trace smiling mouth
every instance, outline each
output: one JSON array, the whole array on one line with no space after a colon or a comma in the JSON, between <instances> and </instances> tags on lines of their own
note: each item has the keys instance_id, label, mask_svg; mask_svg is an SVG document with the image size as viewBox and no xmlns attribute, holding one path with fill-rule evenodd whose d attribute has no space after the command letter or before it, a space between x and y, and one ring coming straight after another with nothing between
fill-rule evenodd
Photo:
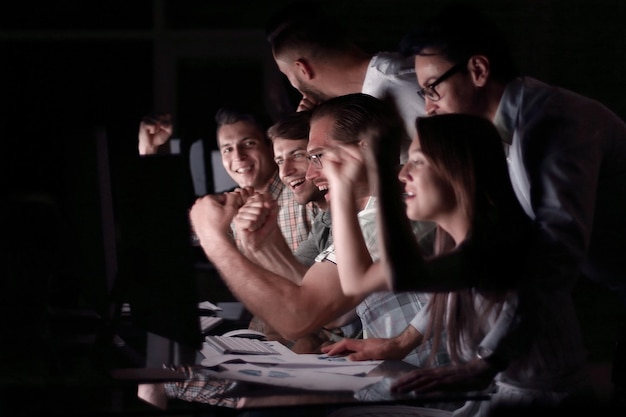
<instances>
[{"instance_id":1,"label":"smiling mouth","mask_svg":"<svg viewBox=\"0 0 626 417\"><path fill-rule=\"evenodd\" d=\"M252 169L252 167L245 167L243 168L239 168L234 171L239 174L244 174L249 173Z\"/></svg>"},{"instance_id":2,"label":"smiling mouth","mask_svg":"<svg viewBox=\"0 0 626 417\"><path fill-rule=\"evenodd\" d=\"M290 187L293 189L295 189L306 181L306 179L302 178L301 178L289 182Z\"/></svg>"}]
</instances>

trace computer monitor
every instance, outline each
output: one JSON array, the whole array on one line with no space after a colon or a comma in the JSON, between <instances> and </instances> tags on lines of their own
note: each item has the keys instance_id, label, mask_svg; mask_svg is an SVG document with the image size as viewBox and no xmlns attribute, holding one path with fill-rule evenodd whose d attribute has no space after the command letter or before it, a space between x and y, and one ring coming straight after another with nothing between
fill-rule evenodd
<instances>
[{"instance_id":1,"label":"computer monitor","mask_svg":"<svg viewBox=\"0 0 626 417\"><path fill-rule=\"evenodd\" d=\"M188 214L192 199L189 170L186 159L178 155L153 155L149 156L108 154L106 132L100 132L98 141L105 143L99 145L99 163L101 193L103 197L103 226L115 227L114 239L110 231L106 234L105 251L108 255L108 274L114 282L110 285L113 302L118 310L123 305L129 306L132 325L162 338L166 345L176 344L178 349L195 351L200 348L203 338L200 327L198 308L197 279L194 270L191 240L191 230ZM107 186L106 172L111 173ZM148 343L147 350L155 348Z\"/></svg>"}]
</instances>

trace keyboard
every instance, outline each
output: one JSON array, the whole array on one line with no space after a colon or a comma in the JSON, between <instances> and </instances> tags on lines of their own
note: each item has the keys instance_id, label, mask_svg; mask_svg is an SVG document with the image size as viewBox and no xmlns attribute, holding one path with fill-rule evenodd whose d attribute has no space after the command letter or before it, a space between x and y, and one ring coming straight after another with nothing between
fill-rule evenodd
<instances>
[{"instance_id":1,"label":"keyboard","mask_svg":"<svg viewBox=\"0 0 626 417\"><path fill-rule=\"evenodd\" d=\"M271 354L281 354L270 345L260 340L233 336L226 336L210 335L205 338L206 342L221 353L226 354L260 354L264 355Z\"/></svg>"}]
</instances>

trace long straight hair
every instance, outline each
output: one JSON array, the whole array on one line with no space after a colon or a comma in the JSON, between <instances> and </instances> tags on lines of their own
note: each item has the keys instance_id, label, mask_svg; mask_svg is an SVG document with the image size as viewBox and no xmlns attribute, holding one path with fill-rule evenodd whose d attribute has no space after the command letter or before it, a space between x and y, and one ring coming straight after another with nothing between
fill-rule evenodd
<instances>
[{"instance_id":1,"label":"long straight hair","mask_svg":"<svg viewBox=\"0 0 626 417\"><path fill-rule=\"evenodd\" d=\"M454 190L455 199L462 212L470 221L471 226L467 238L458 245L471 241L479 248L480 259L471 265L477 267L467 273L480 275L479 281L489 283L486 288L463 289L458 291L432 294L427 308L430 313L430 322L424 338L433 337L433 353L442 341L442 331L445 330L451 359L455 364L461 361L462 347L480 338L487 319L494 310L499 314L504 298L511 287L511 281L501 284L497 282L511 256L508 252L512 244L515 248L524 244L527 231L519 227L520 221L526 218L514 194L509 178L503 146L498 132L490 121L476 116L461 114L447 114L416 119L416 125L422 151L435 173ZM453 239L441 228L437 227L434 256L455 250ZM484 304L476 306L476 292L484 296Z\"/></svg>"}]
</instances>

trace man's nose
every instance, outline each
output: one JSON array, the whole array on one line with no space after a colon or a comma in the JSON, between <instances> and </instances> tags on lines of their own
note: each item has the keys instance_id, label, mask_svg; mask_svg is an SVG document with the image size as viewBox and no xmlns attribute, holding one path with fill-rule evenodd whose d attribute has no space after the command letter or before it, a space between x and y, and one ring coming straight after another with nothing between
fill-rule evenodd
<instances>
[{"instance_id":1,"label":"man's nose","mask_svg":"<svg viewBox=\"0 0 626 417\"><path fill-rule=\"evenodd\" d=\"M248 155L243 147L235 147L233 153L234 151L234 157L237 159L242 159L246 157Z\"/></svg>"},{"instance_id":2,"label":"man's nose","mask_svg":"<svg viewBox=\"0 0 626 417\"><path fill-rule=\"evenodd\" d=\"M282 165L279 166L279 172L282 177L286 177L292 174L296 171L293 164L287 159L283 161Z\"/></svg>"},{"instance_id":3,"label":"man's nose","mask_svg":"<svg viewBox=\"0 0 626 417\"><path fill-rule=\"evenodd\" d=\"M436 103L426 97L425 100L425 109L426 113L430 116L436 114L438 107Z\"/></svg>"},{"instance_id":4,"label":"man's nose","mask_svg":"<svg viewBox=\"0 0 626 417\"><path fill-rule=\"evenodd\" d=\"M319 172L321 168L317 168L314 163L309 163L305 176L306 180L311 181L315 178L319 177Z\"/></svg>"}]
</instances>

